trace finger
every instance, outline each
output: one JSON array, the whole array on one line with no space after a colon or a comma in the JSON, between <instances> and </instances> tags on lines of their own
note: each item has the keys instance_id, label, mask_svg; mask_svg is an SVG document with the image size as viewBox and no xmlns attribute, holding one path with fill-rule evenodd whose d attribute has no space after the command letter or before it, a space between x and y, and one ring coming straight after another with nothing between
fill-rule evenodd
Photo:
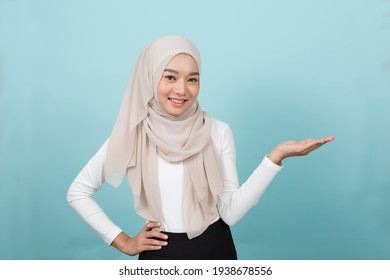
<instances>
[{"instance_id":1,"label":"finger","mask_svg":"<svg viewBox=\"0 0 390 280\"><path fill-rule=\"evenodd\" d=\"M302 143L304 147L302 148L305 150L309 149L318 145L321 145L325 143L325 142L321 141L323 140L308 139L303 141L307 141L304 143Z\"/></svg>"},{"instance_id":2,"label":"finger","mask_svg":"<svg viewBox=\"0 0 390 280\"><path fill-rule=\"evenodd\" d=\"M301 153L303 155L307 155L313 151L321 147L324 143L316 143L314 144L313 144L305 148Z\"/></svg>"},{"instance_id":3,"label":"finger","mask_svg":"<svg viewBox=\"0 0 390 280\"><path fill-rule=\"evenodd\" d=\"M159 228L161 225L161 223L159 222L148 222L145 226L143 231L144 233L146 238L153 238L168 239L168 235L162 233L156 230L152 230L155 228Z\"/></svg>"},{"instance_id":4,"label":"finger","mask_svg":"<svg viewBox=\"0 0 390 280\"><path fill-rule=\"evenodd\" d=\"M138 244L141 246L146 245L163 246L165 246L169 243L167 241L151 237L143 236L138 240Z\"/></svg>"},{"instance_id":5,"label":"finger","mask_svg":"<svg viewBox=\"0 0 390 280\"><path fill-rule=\"evenodd\" d=\"M319 148L325 144L330 141L332 141L336 138L333 136L328 136L330 137L325 137L319 140L311 139L307 139L300 142L301 143L305 146L302 151L301 154L302 155L307 155L313 151Z\"/></svg>"},{"instance_id":6,"label":"finger","mask_svg":"<svg viewBox=\"0 0 390 280\"><path fill-rule=\"evenodd\" d=\"M325 137L318 140L311 138L303 140L298 143L300 143L304 145L308 144L321 143L327 143L327 142L335 140L336 137L334 136L327 136L329 137Z\"/></svg>"},{"instance_id":7,"label":"finger","mask_svg":"<svg viewBox=\"0 0 390 280\"><path fill-rule=\"evenodd\" d=\"M305 145L314 143L315 141L319 141L318 140L310 138L311 139L307 139L300 141L299 142L299 143Z\"/></svg>"},{"instance_id":8,"label":"finger","mask_svg":"<svg viewBox=\"0 0 390 280\"><path fill-rule=\"evenodd\" d=\"M153 228L157 228L161 227L161 223L159 222L149 222L144 226L144 230L149 231L153 229Z\"/></svg>"},{"instance_id":9,"label":"finger","mask_svg":"<svg viewBox=\"0 0 390 280\"><path fill-rule=\"evenodd\" d=\"M168 239L168 235L162 233L157 231L155 231L151 230L153 231L148 231L146 234L146 238L156 238L165 240Z\"/></svg>"},{"instance_id":10,"label":"finger","mask_svg":"<svg viewBox=\"0 0 390 280\"><path fill-rule=\"evenodd\" d=\"M144 248L145 246L149 246L160 247L156 249L158 249L164 246L168 246L168 242L160 239L156 239L152 236L148 236L145 235L141 237L140 236L139 243L138 241L140 249L143 250L142 248ZM148 232L148 235L149 235L150 232Z\"/></svg>"},{"instance_id":11,"label":"finger","mask_svg":"<svg viewBox=\"0 0 390 280\"><path fill-rule=\"evenodd\" d=\"M162 248L162 246L161 246L145 245L141 247L141 251L148 251L157 250L161 250Z\"/></svg>"},{"instance_id":12,"label":"finger","mask_svg":"<svg viewBox=\"0 0 390 280\"><path fill-rule=\"evenodd\" d=\"M307 150L306 149L305 155L306 155L316 150L322 146L324 144L321 144L314 146L310 148Z\"/></svg>"},{"instance_id":13,"label":"finger","mask_svg":"<svg viewBox=\"0 0 390 280\"><path fill-rule=\"evenodd\" d=\"M328 142L322 142L324 143L319 143L315 145L310 147L307 151L307 154L312 152L313 151L318 149L323 146L323 145L327 143Z\"/></svg>"},{"instance_id":14,"label":"finger","mask_svg":"<svg viewBox=\"0 0 390 280\"><path fill-rule=\"evenodd\" d=\"M141 241L141 245L147 245L160 246L164 246L168 245L168 242L167 241L159 240L151 238L146 238Z\"/></svg>"},{"instance_id":15,"label":"finger","mask_svg":"<svg viewBox=\"0 0 390 280\"><path fill-rule=\"evenodd\" d=\"M322 141L317 141L319 142L313 143L314 144L310 146L310 149L317 149L326 143Z\"/></svg>"},{"instance_id":16,"label":"finger","mask_svg":"<svg viewBox=\"0 0 390 280\"><path fill-rule=\"evenodd\" d=\"M325 143L328 142L335 140L337 138L334 136L330 136L326 137L322 138L322 139Z\"/></svg>"}]
</instances>

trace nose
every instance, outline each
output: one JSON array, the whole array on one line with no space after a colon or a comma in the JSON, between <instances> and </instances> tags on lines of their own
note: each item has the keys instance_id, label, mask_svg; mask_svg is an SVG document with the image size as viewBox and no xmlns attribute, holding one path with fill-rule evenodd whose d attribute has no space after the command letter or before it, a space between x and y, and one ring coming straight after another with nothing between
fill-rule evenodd
<instances>
[{"instance_id":1,"label":"nose","mask_svg":"<svg viewBox=\"0 0 390 280\"><path fill-rule=\"evenodd\" d=\"M186 88L185 81L181 80L178 80L175 84L175 92L178 96L182 96L185 95Z\"/></svg>"}]
</instances>

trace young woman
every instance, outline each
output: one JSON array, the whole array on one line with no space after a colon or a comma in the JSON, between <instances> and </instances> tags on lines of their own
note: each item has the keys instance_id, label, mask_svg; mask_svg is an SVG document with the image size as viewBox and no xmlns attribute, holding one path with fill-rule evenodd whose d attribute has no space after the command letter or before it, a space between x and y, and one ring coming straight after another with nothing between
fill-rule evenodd
<instances>
[{"instance_id":1,"label":"young woman","mask_svg":"<svg viewBox=\"0 0 390 280\"><path fill-rule=\"evenodd\" d=\"M236 251L229 227L239 221L258 200L281 168L282 160L288 157L306 155L335 138L328 137L317 140L289 141L277 145L261 162L244 184L239 188L235 159L235 148L232 134L228 125L211 117L201 110L197 97L199 93L201 60L197 48L187 39L177 36L166 36L150 43L144 48L137 61L115 124L110 137L82 170L71 185L66 199L77 212L97 233L106 243L129 255L139 255L139 259L237 259ZM148 221L135 237L130 237L108 218L93 198L93 194L98 190L105 181L117 188L126 174L134 196L135 211Z\"/></svg>"}]
</instances>

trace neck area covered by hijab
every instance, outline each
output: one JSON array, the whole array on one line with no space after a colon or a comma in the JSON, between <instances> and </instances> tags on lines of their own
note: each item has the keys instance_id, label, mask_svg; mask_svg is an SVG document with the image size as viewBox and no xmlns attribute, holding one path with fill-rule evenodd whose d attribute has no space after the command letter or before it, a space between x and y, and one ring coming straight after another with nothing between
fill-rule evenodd
<instances>
[{"instance_id":1,"label":"neck area covered by hijab","mask_svg":"<svg viewBox=\"0 0 390 280\"><path fill-rule=\"evenodd\" d=\"M162 223L162 231L164 227L161 196L159 188L157 166L157 155L170 163L183 162L184 167L183 194L183 218L188 237L193 238L201 234L215 218L217 213L216 198L223 188L223 184L218 157L214 144L211 138L211 120L207 113L201 111L199 104L195 102L192 107L179 116L169 115L158 102L157 95L157 88L164 70L172 58L179 54L188 54L197 62L199 73L201 64L199 52L192 42L180 36L166 36L147 44L139 56L131 77L117 118L108 143L107 155L104 167L104 175L107 182L115 187L120 185L126 174L133 193L135 211L148 221L157 221Z\"/></svg>"}]
</instances>

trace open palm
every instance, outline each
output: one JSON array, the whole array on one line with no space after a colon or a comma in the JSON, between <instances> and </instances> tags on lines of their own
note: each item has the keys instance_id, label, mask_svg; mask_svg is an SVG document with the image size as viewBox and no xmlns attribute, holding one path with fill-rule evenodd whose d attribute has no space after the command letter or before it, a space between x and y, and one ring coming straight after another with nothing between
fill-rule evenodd
<instances>
[{"instance_id":1,"label":"open palm","mask_svg":"<svg viewBox=\"0 0 390 280\"><path fill-rule=\"evenodd\" d=\"M328 136L330 137L325 137L321 139L308 139L300 141L292 140L283 142L276 146L275 148L268 156L272 161L278 164L284 159L288 157L299 156L304 156L319 148L326 143L334 140L336 138L333 136Z\"/></svg>"}]
</instances>

